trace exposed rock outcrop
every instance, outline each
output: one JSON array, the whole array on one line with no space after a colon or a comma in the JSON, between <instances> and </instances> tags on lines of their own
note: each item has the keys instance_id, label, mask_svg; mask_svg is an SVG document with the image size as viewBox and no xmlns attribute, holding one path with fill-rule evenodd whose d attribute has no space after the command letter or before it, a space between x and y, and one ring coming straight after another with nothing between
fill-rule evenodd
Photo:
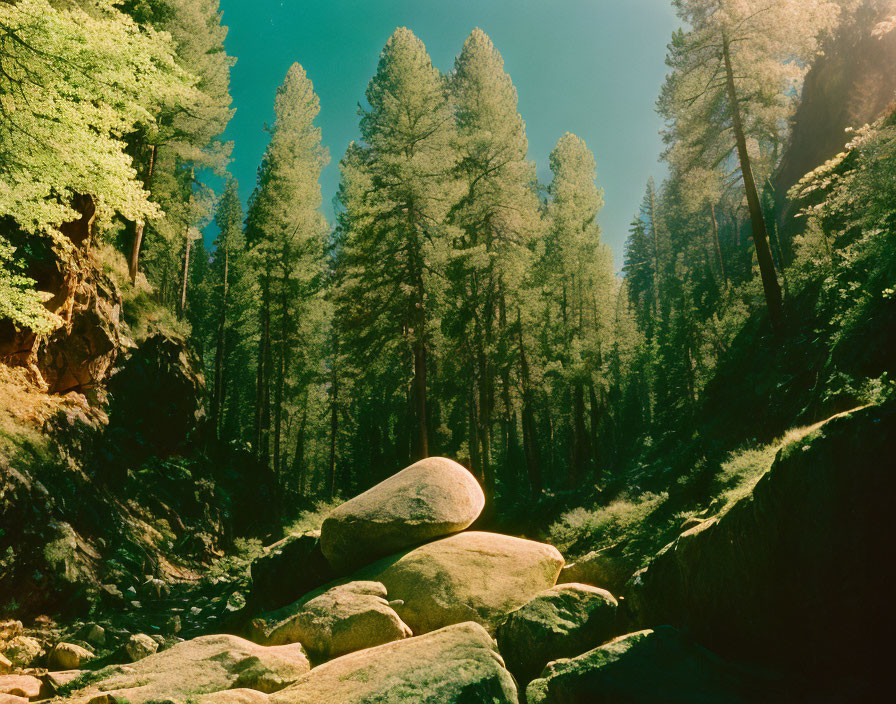
<instances>
[{"instance_id":1,"label":"exposed rock outcrop","mask_svg":"<svg viewBox=\"0 0 896 704\"><path fill-rule=\"evenodd\" d=\"M550 663L539 678L529 684L526 691L527 704L594 704L598 702L636 704L695 704L742 704L761 701L782 701L769 695L769 689L764 689L764 699L759 699L753 683L741 672L670 627L661 627L654 630L646 630L626 635L572 659L563 659Z\"/></svg>"},{"instance_id":2,"label":"exposed rock outcrop","mask_svg":"<svg viewBox=\"0 0 896 704\"><path fill-rule=\"evenodd\" d=\"M807 436L781 449L769 472L761 478L749 496L738 501L717 520L708 520L682 534L631 580L629 600L641 625L670 624L690 630L699 642L726 656L808 670L813 673L858 672L881 665L883 651L876 645L891 638L896 618L892 609L879 607L891 601L892 585L879 561L891 552L896 523L891 504L896 488L896 402L838 415Z\"/></svg>"},{"instance_id":3,"label":"exposed rock outcrop","mask_svg":"<svg viewBox=\"0 0 896 704\"><path fill-rule=\"evenodd\" d=\"M339 572L346 573L378 558L393 554L413 545L458 532L470 526L479 515L484 505L484 495L475 478L461 465L446 458L432 457L417 462L333 510L323 523L321 530L321 548L328 561Z\"/></svg>"}]
</instances>

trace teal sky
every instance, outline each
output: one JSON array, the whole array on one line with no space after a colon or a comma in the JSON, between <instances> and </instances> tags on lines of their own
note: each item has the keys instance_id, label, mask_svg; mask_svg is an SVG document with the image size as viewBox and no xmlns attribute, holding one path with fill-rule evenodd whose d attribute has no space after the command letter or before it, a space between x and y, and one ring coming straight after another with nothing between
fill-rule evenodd
<instances>
[{"instance_id":1,"label":"teal sky","mask_svg":"<svg viewBox=\"0 0 896 704\"><path fill-rule=\"evenodd\" d=\"M272 120L274 93L292 62L298 61L310 76L322 104L318 123L332 160L322 176L323 210L330 221L339 177L338 162L350 141L359 137L357 110L386 40L397 26L408 26L425 44L437 68L447 73L469 32L478 25L492 38L519 93L519 110L527 125L530 159L536 162L539 179L549 181L548 155L565 130L581 136L596 156L599 185L605 189L605 207L599 219L619 267L628 226L637 209L648 177L664 173L657 160L663 146L658 133L662 124L653 107L665 74L665 48L678 22L666 0L222 0L223 21L229 28L225 49L238 59L230 77L235 114L223 138L236 142L230 170L238 180L244 203L253 189L256 171L268 139L263 126Z\"/></svg>"}]
</instances>

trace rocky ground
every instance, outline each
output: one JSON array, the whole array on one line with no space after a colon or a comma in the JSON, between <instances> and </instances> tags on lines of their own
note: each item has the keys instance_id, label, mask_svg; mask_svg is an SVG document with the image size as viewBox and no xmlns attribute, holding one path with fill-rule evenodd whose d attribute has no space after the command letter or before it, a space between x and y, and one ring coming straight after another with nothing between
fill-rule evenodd
<instances>
[{"instance_id":1,"label":"rocky ground","mask_svg":"<svg viewBox=\"0 0 896 704\"><path fill-rule=\"evenodd\" d=\"M332 511L317 530L280 541L252 564L251 584L223 577L175 587L151 580L117 598L130 616L58 626L47 619L25 627L13 620L0 626L0 704L64 698L87 704L186 702L217 704L346 704L376 702L467 703L873 701L873 682L884 659L874 643L894 626L886 581L874 560L886 551L894 523L888 505L894 486L892 446L896 433L896 405L890 403L840 415L784 449L753 491L717 516L684 525L681 535L613 594L604 587L616 568L597 553L572 566L548 544L470 528L486 504L475 478L456 462L442 458L424 459Z\"/></svg>"}]
</instances>

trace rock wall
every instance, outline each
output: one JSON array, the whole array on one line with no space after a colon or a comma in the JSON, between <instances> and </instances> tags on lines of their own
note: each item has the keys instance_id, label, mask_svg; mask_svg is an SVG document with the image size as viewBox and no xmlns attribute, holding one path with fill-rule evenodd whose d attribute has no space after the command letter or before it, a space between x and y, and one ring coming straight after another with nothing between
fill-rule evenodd
<instances>
[{"instance_id":1,"label":"rock wall","mask_svg":"<svg viewBox=\"0 0 896 704\"><path fill-rule=\"evenodd\" d=\"M639 626L668 624L688 629L701 643L723 655L816 674L861 672L879 662L885 651L877 648L891 633L896 621L889 603L892 590L888 567L896 521L891 505L896 485L896 401L836 417L808 436L782 449L769 472L759 481L750 495L736 502L727 512L685 532L656 556L648 567L636 574L628 585L628 601Z\"/></svg>"}]
</instances>

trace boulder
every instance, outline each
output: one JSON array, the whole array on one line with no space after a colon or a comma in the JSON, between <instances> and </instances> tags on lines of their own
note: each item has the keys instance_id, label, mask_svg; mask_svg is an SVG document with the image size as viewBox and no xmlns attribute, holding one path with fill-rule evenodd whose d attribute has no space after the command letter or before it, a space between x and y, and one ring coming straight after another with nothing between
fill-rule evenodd
<instances>
[{"instance_id":1,"label":"boulder","mask_svg":"<svg viewBox=\"0 0 896 704\"><path fill-rule=\"evenodd\" d=\"M613 593L619 593L637 568L635 564L623 554L623 545L615 544L602 549L590 552L574 562L564 566L558 579L558 583L577 583L586 584L609 590Z\"/></svg>"},{"instance_id":2,"label":"boulder","mask_svg":"<svg viewBox=\"0 0 896 704\"><path fill-rule=\"evenodd\" d=\"M4 675L0 677L0 694L4 694L22 697L29 699L37 698L40 693L42 684L41 680L31 675Z\"/></svg>"},{"instance_id":3,"label":"boulder","mask_svg":"<svg viewBox=\"0 0 896 704\"><path fill-rule=\"evenodd\" d=\"M598 702L624 702L628 704L694 704L743 704L747 702L772 701L761 697L750 679L709 651L693 643L673 627L661 627L654 630L645 630L623 636L572 659L563 659L550 663L536 680L532 681L526 689L527 704L594 704Z\"/></svg>"},{"instance_id":4,"label":"boulder","mask_svg":"<svg viewBox=\"0 0 896 704\"><path fill-rule=\"evenodd\" d=\"M417 462L333 510L326 518L321 529L321 548L325 557L337 572L347 573L378 558L393 554L414 545L463 530L472 524L484 507L484 495L474 476L458 463L442 457L432 457Z\"/></svg>"},{"instance_id":5,"label":"boulder","mask_svg":"<svg viewBox=\"0 0 896 704\"><path fill-rule=\"evenodd\" d=\"M267 642L271 644L301 642L314 659L325 660L347 653L410 637L413 633L389 605L386 588L379 582L359 581L337 586L306 602L298 613L276 628Z\"/></svg>"},{"instance_id":6,"label":"boulder","mask_svg":"<svg viewBox=\"0 0 896 704\"><path fill-rule=\"evenodd\" d=\"M333 580L336 575L321 551L319 533L311 532L301 535L288 537L267 548L264 555L254 560L251 565L252 586L248 602L255 608L265 611L282 607L295 601L312 590Z\"/></svg>"},{"instance_id":7,"label":"boulder","mask_svg":"<svg viewBox=\"0 0 896 704\"><path fill-rule=\"evenodd\" d=\"M142 633L131 635L124 647L127 655L131 662L143 659L157 652L159 644L149 636Z\"/></svg>"},{"instance_id":8,"label":"boulder","mask_svg":"<svg viewBox=\"0 0 896 704\"><path fill-rule=\"evenodd\" d=\"M92 659L95 656L87 649L75 644L64 642L60 642L50 651L47 657L47 664L52 669L67 670L79 668L81 665Z\"/></svg>"},{"instance_id":9,"label":"boulder","mask_svg":"<svg viewBox=\"0 0 896 704\"><path fill-rule=\"evenodd\" d=\"M782 448L768 472L759 479L751 493L732 504L727 510L680 535L630 581L627 601L640 628L666 624L688 629L699 642L724 656L802 673L812 680L852 670L860 678L889 666L887 650L877 645L890 639L896 625L896 611L885 606L892 599L892 581L882 563L892 551L892 536L896 534L896 518L890 499L896 492L896 403L891 402L836 416L805 436Z\"/></svg>"},{"instance_id":10,"label":"boulder","mask_svg":"<svg viewBox=\"0 0 896 704\"><path fill-rule=\"evenodd\" d=\"M616 618L617 600L605 590L582 584L562 584L542 592L522 607L511 613L497 631L497 642L508 667L520 683L527 683L536 677L548 662L561 658L576 656L605 642L613 636Z\"/></svg>"},{"instance_id":11,"label":"boulder","mask_svg":"<svg viewBox=\"0 0 896 704\"><path fill-rule=\"evenodd\" d=\"M439 704L470 704L481 702L492 704L517 704L518 698L515 683L495 650L493 640L482 627L473 622L455 625L424 635L383 645L343 656L315 668L292 685L270 697L270 704L403 704L411 702Z\"/></svg>"},{"instance_id":12,"label":"boulder","mask_svg":"<svg viewBox=\"0 0 896 704\"><path fill-rule=\"evenodd\" d=\"M0 653L0 674L3 674L11 672L13 668L12 662L4 655Z\"/></svg>"},{"instance_id":13,"label":"boulder","mask_svg":"<svg viewBox=\"0 0 896 704\"><path fill-rule=\"evenodd\" d=\"M19 635L8 642L4 651L4 655L9 659L14 667L23 668L31 666L34 661L38 659L42 653L43 649L39 641L29 636Z\"/></svg>"},{"instance_id":14,"label":"boulder","mask_svg":"<svg viewBox=\"0 0 896 704\"><path fill-rule=\"evenodd\" d=\"M98 672L97 682L72 693L77 702L127 701L131 704L141 704L152 701L185 702L201 695L233 688L249 688L270 692L287 686L309 671L310 665L300 644L267 647L230 635L210 635L179 643L166 650L156 653L129 665L108 667Z\"/></svg>"},{"instance_id":15,"label":"boulder","mask_svg":"<svg viewBox=\"0 0 896 704\"><path fill-rule=\"evenodd\" d=\"M67 687L75 680L84 674L85 670L74 669L61 671L48 672L40 677L47 688L50 694L55 695L59 694L60 690Z\"/></svg>"},{"instance_id":16,"label":"boulder","mask_svg":"<svg viewBox=\"0 0 896 704\"><path fill-rule=\"evenodd\" d=\"M560 553L550 545L494 533L480 532L465 532L421 546L386 564L373 578L385 585L390 598L402 602L394 608L404 622L418 635L450 625L467 621L476 621L492 632L508 613L520 607L540 592L553 586L564 561Z\"/></svg>"}]
</instances>

